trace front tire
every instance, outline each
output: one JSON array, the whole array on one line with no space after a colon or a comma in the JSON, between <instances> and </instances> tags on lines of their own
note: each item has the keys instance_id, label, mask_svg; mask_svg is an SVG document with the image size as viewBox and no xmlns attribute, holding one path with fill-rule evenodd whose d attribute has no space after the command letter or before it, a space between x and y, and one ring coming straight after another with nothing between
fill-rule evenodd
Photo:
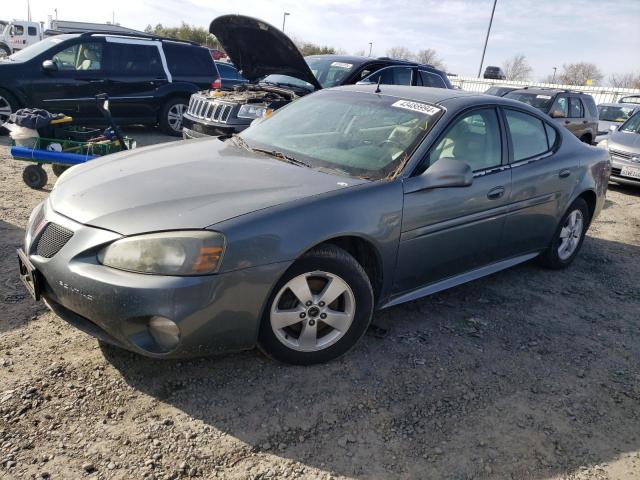
<instances>
[{"instance_id":1,"label":"front tire","mask_svg":"<svg viewBox=\"0 0 640 480\"><path fill-rule=\"evenodd\" d=\"M169 135L178 137L182 136L182 116L187 110L189 101L182 98L172 98L165 103L160 115L160 126L164 133Z\"/></svg>"},{"instance_id":2,"label":"front tire","mask_svg":"<svg viewBox=\"0 0 640 480\"><path fill-rule=\"evenodd\" d=\"M590 211L588 206L584 199L578 198L572 203L563 216L559 224L551 242L545 251L542 252L538 258L538 263L548 268L555 269L560 269L565 268L571 264L577 255L582 245L590 220Z\"/></svg>"},{"instance_id":3,"label":"front tire","mask_svg":"<svg viewBox=\"0 0 640 480\"><path fill-rule=\"evenodd\" d=\"M330 361L344 354L357 343L370 324L374 303L374 295L368 276L360 264L346 251L333 245L323 245L312 250L299 259L284 275L277 284L265 308L260 328L258 346L264 353L281 362L298 365L310 365Z\"/></svg>"},{"instance_id":4,"label":"front tire","mask_svg":"<svg viewBox=\"0 0 640 480\"><path fill-rule=\"evenodd\" d=\"M8 121L11 114L17 110L18 104L16 99L10 94L0 89L0 134L6 133L6 129L1 125Z\"/></svg>"}]
</instances>

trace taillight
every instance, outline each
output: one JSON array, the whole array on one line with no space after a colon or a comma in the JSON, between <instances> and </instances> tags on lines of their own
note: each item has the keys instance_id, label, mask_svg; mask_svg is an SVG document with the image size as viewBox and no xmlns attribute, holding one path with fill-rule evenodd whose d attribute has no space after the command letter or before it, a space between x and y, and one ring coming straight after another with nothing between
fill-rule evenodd
<instances>
[{"instance_id":1,"label":"taillight","mask_svg":"<svg viewBox=\"0 0 640 480\"><path fill-rule=\"evenodd\" d=\"M214 82L211 83L211 87L214 89L219 89L222 87L221 78L219 75Z\"/></svg>"}]
</instances>

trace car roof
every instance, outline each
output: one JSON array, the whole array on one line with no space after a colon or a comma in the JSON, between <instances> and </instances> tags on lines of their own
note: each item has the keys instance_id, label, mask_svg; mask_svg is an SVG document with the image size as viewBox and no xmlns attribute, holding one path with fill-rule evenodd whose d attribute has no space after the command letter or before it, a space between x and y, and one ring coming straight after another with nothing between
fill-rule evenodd
<instances>
[{"instance_id":1,"label":"car roof","mask_svg":"<svg viewBox=\"0 0 640 480\"><path fill-rule=\"evenodd\" d=\"M540 116L540 111L524 103L519 101L502 97L491 96L478 92L470 92L454 89L449 89L415 86L393 85L387 85L381 84L379 94L389 96L420 102L443 105L455 102L461 107L479 104L512 106L522 110L527 110ZM335 87L325 90L329 91L334 90L374 94L378 85L372 84L350 85Z\"/></svg>"},{"instance_id":2,"label":"car roof","mask_svg":"<svg viewBox=\"0 0 640 480\"><path fill-rule=\"evenodd\" d=\"M407 60L390 58L391 57L373 57L353 55L323 54L318 55L313 55L305 56L305 59L318 58L328 58L337 61L354 64L358 66L369 63L375 63L386 62L397 65L417 66L437 70L439 70L433 66L428 64L421 64L417 62Z\"/></svg>"}]
</instances>

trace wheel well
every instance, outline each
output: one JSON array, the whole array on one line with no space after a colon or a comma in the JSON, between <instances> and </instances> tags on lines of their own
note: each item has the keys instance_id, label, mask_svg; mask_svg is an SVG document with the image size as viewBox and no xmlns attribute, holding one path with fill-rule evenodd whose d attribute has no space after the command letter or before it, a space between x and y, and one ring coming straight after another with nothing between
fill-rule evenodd
<instances>
[{"instance_id":1,"label":"wheel well","mask_svg":"<svg viewBox=\"0 0 640 480\"><path fill-rule=\"evenodd\" d=\"M369 242L361 237L351 236L345 236L327 240L322 244L330 244L341 248L351 254L364 269L369 279L373 289L375 299L378 300L382 287L383 275L381 261L380 257L375 247Z\"/></svg>"},{"instance_id":2,"label":"wheel well","mask_svg":"<svg viewBox=\"0 0 640 480\"><path fill-rule=\"evenodd\" d=\"M593 217L595 210L596 206L597 198L596 194L591 190L587 190L581 194L578 198L582 198L587 204L589 208L590 217L589 222Z\"/></svg>"}]
</instances>

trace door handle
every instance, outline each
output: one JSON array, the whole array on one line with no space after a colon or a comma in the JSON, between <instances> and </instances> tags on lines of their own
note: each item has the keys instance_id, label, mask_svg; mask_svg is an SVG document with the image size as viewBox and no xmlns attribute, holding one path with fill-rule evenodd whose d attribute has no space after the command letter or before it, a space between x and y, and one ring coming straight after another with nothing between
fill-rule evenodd
<instances>
[{"instance_id":1,"label":"door handle","mask_svg":"<svg viewBox=\"0 0 640 480\"><path fill-rule=\"evenodd\" d=\"M503 186L499 186L490 190L487 195L487 198L491 200L499 199L500 198L504 195L505 189Z\"/></svg>"},{"instance_id":2,"label":"door handle","mask_svg":"<svg viewBox=\"0 0 640 480\"><path fill-rule=\"evenodd\" d=\"M103 79L89 79L88 78L87 83L94 84L98 84L105 83L105 80Z\"/></svg>"},{"instance_id":3,"label":"door handle","mask_svg":"<svg viewBox=\"0 0 640 480\"><path fill-rule=\"evenodd\" d=\"M561 178L565 178L570 176L571 172L569 169L564 169L559 172L559 177Z\"/></svg>"}]
</instances>

